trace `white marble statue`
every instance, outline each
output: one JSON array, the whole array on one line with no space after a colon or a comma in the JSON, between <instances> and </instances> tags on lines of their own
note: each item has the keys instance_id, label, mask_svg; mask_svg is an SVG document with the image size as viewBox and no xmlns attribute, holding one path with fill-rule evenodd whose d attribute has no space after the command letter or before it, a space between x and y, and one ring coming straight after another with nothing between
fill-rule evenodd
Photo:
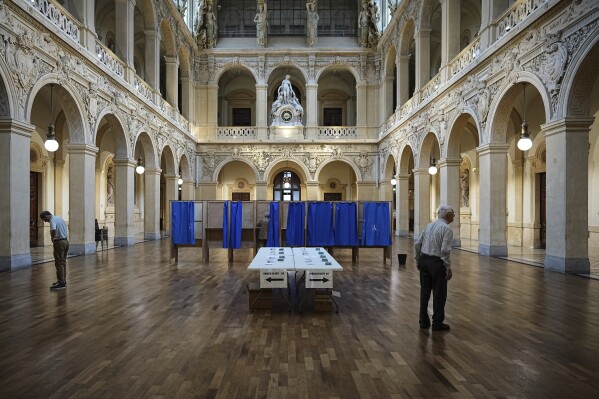
<instances>
[{"instance_id":1,"label":"white marble statue","mask_svg":"<svg viewBox=\"0 0 599 399\"><path fill-rule=\"evenodd\" d=\"M310 47L314 47L316 44L317 32L317 28L319 19L319 15L317 14L316 7L316 0L310 0L306 3L307 13L307 45Z\"/></svg>"},{"instance_id":2,"label":"white marble statue","mask_svg":"<svg viewBox=\"0 0 599 399\"><path fill-rule=\"evenodd\" d=\"M267 6L266 2L263 4L258 4L258 8L254 21L256 24L257 43L259 47L266 47L267 22Z\"/></svg>"}]
</instances>

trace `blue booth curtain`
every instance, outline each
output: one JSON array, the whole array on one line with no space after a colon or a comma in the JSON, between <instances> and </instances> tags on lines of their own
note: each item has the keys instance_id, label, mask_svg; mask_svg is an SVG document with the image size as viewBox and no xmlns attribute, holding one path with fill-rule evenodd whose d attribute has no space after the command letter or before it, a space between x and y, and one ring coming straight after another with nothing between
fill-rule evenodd
<instances>
[{"instance_id":1,"label":"blue booth curtain","mask_svg":"<svg viewBox=\"0 0 599 399\"><path fill-rule=\"evenodd\" d=\"M229 248L241 248L242 226L242 217L243 203L240 201L231 202L230 227L230 231Z\"/></svg>"},{"instance_id":2,"label":"blue booth curtain","mask_svg":"<svg viewBox=\"0 0 599 399\"><path fill-rule=\"evenodd\" d=\"M172 238L173 244L195 244L194 231L194 206L193 202L171 202L172 212Z\"/></svg>"},{"instance_id":3,"label":"blue booth curtain","mask_svg":"<svg viewBox=\"0 0 599 399\"><path fill-rule=\"evenodd\" d=\"M279 228L279 203L274 201L270 203L270 207L269 211L270 215L267 240L267 247L280 247Z\"/></svg>"},{"instance_id":4,"label":"blue booth curtain","mask_svg":"<svg viewBox=\"0 0 599 399\"><path fill-rule=\"evenodd\" d=\"M390 218L389 203L385 202L365 202L363 209L362 246L386 246L391 245L390 228Z\"/></svg>"},{"instance_id":5,"label":"blue booth curtain","mask_svg":"<svg viewBox=\"0 0 599 399\"><path fill-rule=\"evenodd\" d=\"M308 224L307 228L308 232L308 246L328 246L335 245L335 239L333 227L333 208L331 202L310 202L308 212Z\"/></svg>"},{"instance_id":6,"label":"blue booth curtain","mask_svg":"<svg viewBox=\"0 0 599 399\"><path fill-rule=\"evenodd\" d=\"M285 242L287 246L304 246L304 231L305 209L305 203L301 202L290 202L289 205L287 221L286 238Z\"/></svg>"},{"instance_id":7,"label":"blue booth curtain","mask_svg":"<svg viewBox=\"0 0 599 399\"><path fill-rule=\"evenodd\" d=\"M223 212L223 248L228 248L229 246L229 233L228 212L228 201L224 201Z\"/></svg>"},{"instance_id":8,"label":"blue booth curtain","mask_svg":"<svg viewBox=\"0 0 599 399\"><path fill-rule=\"evenodd\" d=\"M357 227L357 204L354 202L336 202L335 225L335 245L340 246L355 246L359 245Z\"/></svg>"}]
</instances>

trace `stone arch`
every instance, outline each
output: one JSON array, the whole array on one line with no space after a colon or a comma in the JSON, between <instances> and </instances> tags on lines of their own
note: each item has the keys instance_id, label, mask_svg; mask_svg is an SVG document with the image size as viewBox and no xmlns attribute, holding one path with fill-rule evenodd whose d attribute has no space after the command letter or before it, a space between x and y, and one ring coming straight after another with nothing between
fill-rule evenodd
<instances>
[{"instance_id":1,"label":"stone arch","mask_svg":"<svg viewBox=\"0 0 599 399\"><path fill-rule=\"evenodd\" d=\"M54 115L58 120L61 109L64 116L66 124L68 128L68 139L71 144L91 144L93 143L86 116L84 112L86 108L83 101L78 95L76 90L69 81L62 84L59 83L55 74L50 74L37 81L31 90L26 101L25 110L25 118L28 122L32 120L33 104L42 89L47 85L54 84L53 90L54 104ZM49 92L50 87L46 88Z\"/></svg>"},{"instance_id":2,"label":"stone arch","mask_svg":"<svg viewBox=\"0 0 599 399\"><path fill-rule=\"evenodd\" d=\"M408 175L413 171L409 169L410 162L412 159L415 165L415 157L413 149L409 143L404 143L403 147L399 150L400 157L399 159L397 173L404 175Z\"/></svg>"},{"instance_id":3,"label":"stone arch","mask_svg":"<svg viewBox=\"0 0 599 399\"><path fill-rule=\"evenodd\" d=\"M144 166L147 168L159 168L159 164L157 158L157 154L156 147L150 135L145 131L140 131L136 137L135 144L135 148L141 145L141 148L138 149L139 153L134 151L134 157L138 154L143 157Z\"/></svg>"},{"instance_id":4,"label":"stone arch","mask_svg":"<svg viewBox=\"0 0 599 399\"><path fill-rule=\"evenodd\" d=\"M270 104L273 100L274 95L280 86L281 82L286 75L290 75L291 79L290 79L292 86L298 89L301 93L296 93L301 99L300 103L306 106L306 96L307 98L306 85L308 80L303 72L300 68L293 66L278 66L272 70L267 79L268 88L267 95L267 102ZM298 74L293 72L299 72L299 76L300 80L298 82Z\"/></svg>"},{"instance_id":5,"label":"stone arch","mask_svg":"<svg viewBox=\"0 0 599 399\"><path fill-rule=\"evenodd\" d=\"M406 22L402 30L399 43L400 43L400 54L405 54L409 53L411 40L414 38L416 26L414 20L410 18Z\"/></svg>"},{"instance_id":6,"label":"stone arch","mask_svg":"<svg viewBox=\"0 0 599 399\"><path fill-rule=\"evenodd\" d=\"M581 48L573 58L564 75L563 82L559 95L558 104L556 113L558 118L569 116L589 116L590 112L591 94L593 87L587 83L593 81L597 73L597 65L599 65L599 36L597 27L595 34L591 33Z\"/></svg>"},{"instance_id":7,"label":"stone arch","mask_svg":"<svg viewBox=\"0 0 599 399\"><path fill-rule=\"evenodd\" d=\"M190 57L189 52L186 48L182 46L179 50L178 56L179 58L179 66L181 73L180 79L181 78L190 78L192 74L191 69Z\"/></svg>"},{"instance_id":8,"label":"stone arch","mask_svg":"<svg viewBox=\"0 0 599 399\"><path fill-rule=\"evenodd\" d=\"M420 9L419 22L418 26L422 29L431 29L431 23L430 25L432 15L434 8L434 0L423 0Z\"/></svg>"},{"instance_id":9,"label":"stone arch","mask_svg":"<svg viewBox=\"0 0 599 399\"><path fill-rule=\"evenodd\" d=\"M191 168L190 163L186 155L187 154L182 154L180 159L179 162L179 168L181 172L181 173L180 177L183 179L187 179L191 180L192 178Z\"/></svg>"},{"instance_id":10,"label":"stone arch","mask_svg":"<svg viewBox=\"0 0 599 399\"><path fill-rule=\"evenodd\" d=\"M439 144L440 142L438 136L434 131L429 131L424 137L420 145L417 158L415 156L415 167L422 168L428 168L430 165L430 161L431 155L436 154L440 154L441 149ZM439 157L436 157L438 162Z\"/></svg>"},{"instance_id":11,"label":"stone arch","mask_svg":"<svg viewBox=\"0 0 599 399\"><path fill-rule=\"evenodd\" d=\"M522 83L528 83L535 88L543 103L545 112L545 121L551 120L551 103L546 89L537 76L529 72L520 72L518 81L513 84L509 83L504 84L494 97L490 106L490 110L487 119L486 132L483 132L482 139L480 144L495 143L506 143L507 138L505 128L509 119L511 111L514 107L514 103L522 94ZM533 94L528 89L527 96Z\"/></svg>"},{"instance_id":12,"label":"stone arch","mask_svg":"<svg viewBox=\"0 0 599 399\"><path fill-rule=\"evenodd\" d=\"M160 159L161 164L161 169L163 169L163 173L170 175L174 175L177 174L176 164L175 159L174 152L169 144L165 144L160 151L161 156ZM165 169L162 168L162 158L165 162Z\"/></svg>"},{"instance_id":13,"label":"stone arch","mask_svg":"<svg viewBox=\"0 0 599 399\"><path fill-rule=\"evenodd\" d=\"M146 30L154 29L157 25L156 13L154 7L152 0L136 0L136 6L142 11L144 18L144 24Z\"/></svg>"},{"instance_id":14,"label":"stone arch","mask_svg":"<svg viewBox=\"0 0 599 399\"><path fill-rule=\"evenodd\" d=\"M177 53L177 47L174 35L172 30L169 24L167 19L164 19L160 25L160 33L161 39L165 46L166 56L170 57L174 57Z\"/></svg>"},{"instance_id":15,"label":"stone arch","mask_svg":"<svg viewBox=\"0 0 599 399\"><path fill-rule=\"evenodd\" d=\"M113 113L111 109L108 107L102 110L98 116L96 124L94 127L93 140L95 142L97 147L99 147L99 143L97 142L100 131L100 125L103 119L106 119L110 127L114 134L115 142L115 157L118 159L129 158L130 155L127 137L124 128L125 124L118 113Z\"/></svg>"},{"instance_id":16,"label":"stone arch","mask_svg":"<svg viewBox=\"0 0 599 399\"><path fill-rule=\"evenodd\" d=\"M229 163L233 161L237 161L242 162L248 165L254 172L256 177L256 181L260 181L260 172L256 167L253 162L252 162L246 158L240 157L235 158L233 157L228 157L220 162L214 169L212 177L212 181L216 182L220 173L225 166Z\"/></svg>"},{"instance_id":17,"label":"stone arch","mask_svg":"<svg viewBox=\"0 0 599 399\"><path fill-rule=\"evenodd\" d=\"M280 76L284 76L289 73L293 78L295 76L290 73L293 72L298 72L303 80L303 85L310 81L309 75L303 68L298 65L288 63L281 62L271 69L265 77L265 81L270 84L270 82L275 81Z\"/></svg>"},{"instance_id":18,"label":"stone arch","mask_svg":"<svg viewBox=\"0 0 599 399\"><path fill-rule=\"evenodd\" d=\"M391 45L386 55L385 62L384 77L393 77L396 66L397 50L398 49L394 46L396 45Z\"/></svg>"},{"instance_id":19,"label":"stone arch","mask_svg":"<svg viewBox=\"0 0 599 399\"><path fill-rule=\"evenodd\" d=\"M321 75L329 70L342 70L350 72L354 77L354 78L357 83L361 82L361 78L359 74L354 67L345 63L331 63L318 70L314 79L317 83Z\"/></svg>"},{"instance_id":20,"label":"stone arch","mask_svg":"<svg viewBox=\"0 0 599 399\"><path fill-rule=\"evenodd\" d=\"M443 156L449 158L456 158L460 157L460 143L463 131L471 117L474 121L475 127L478 133L475 138L477 142L477 147L481 142L481 138L480 125L476 114L468 107L466 107L463 113L456 115L453 121L451 122L447 139L447 143Z\"/></svg>"},{"instance_id":21,"label":"stone arch","mask_svg":"<svg viewBox=\"0 0 599 399\"><path fill-rule=\"evenodd\" d=\"M15 104L18 104L17 100L14 96L13 84L11 80L5 77L12 75L7 67L5 59L2 57L0 60L0 118L15 118L16 114Z\"/></svg>"},{"instance_id":22,"label":"stone arch","mask_svg":"<svg viewBox=\"0 0 599 399\"><path fill-rule=\"evenodd\" d=\"M356 181L360 182L361 181L363 180L361 173L359 169L355 163L348 160L344 158L329 158L321 163L316 170L314 176L314 180L318 180L319 179L319 175L323 168L328 164L337 161L341 161L349 165L350 167L354 172L356 176Z\"/></svg>"},{"instance_id":23,"label":"stone arch","mask_svg":"<svg viewBox=\"0 0 599 399\"><path fill-rule=\"evenodd\" d=\"M295 159L291 158L280 158L270 163L266 169L264 173L264 180L267 181L274 179L274 176L281 170L286 168L292 170L305 182L309 181L311 176L306 166L301 162Z\"/></svg>"},{"instance_id":24,"label":"stone arch","mask_svg":"<svg viewBox=\"0 0 599 399\"><path fill-rule=\"evenodd\" d=\"M233 70L243 69L250 73L254 78L255 81L258 82L258 76L255 70L251 67L241 62L231 62L227 63L220 68L215 73L214 82L218 82L226 72Z\"/></svg>"}]
</instances>

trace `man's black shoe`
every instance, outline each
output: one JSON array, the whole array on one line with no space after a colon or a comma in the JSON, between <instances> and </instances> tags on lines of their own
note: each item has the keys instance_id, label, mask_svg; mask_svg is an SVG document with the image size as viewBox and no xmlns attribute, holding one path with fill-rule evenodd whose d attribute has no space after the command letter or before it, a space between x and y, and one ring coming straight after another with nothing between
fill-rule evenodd
<instances>
[{"instance_id":1,"label":"man's black shoe","mask_svg":"<svg viewBox=\"0 0 599 399\"><path fill-rule=\"evenodd\" d=\"M450 330L450 326L448 324L442 323L438 325L433 325L432 328L433 331L448 331Z\"/></svg>"},{"instance_id":2,"label":"man's black shoe","mask_svg":"<svg viewBox=\"0 0 599 399\"><path fill-rule=\"evenodd\" d=\"M66 287L66 282L60 283L58 282L54 284L49 288L52 290L58 290L65 289Z\"/></svg>"}]
</instances>

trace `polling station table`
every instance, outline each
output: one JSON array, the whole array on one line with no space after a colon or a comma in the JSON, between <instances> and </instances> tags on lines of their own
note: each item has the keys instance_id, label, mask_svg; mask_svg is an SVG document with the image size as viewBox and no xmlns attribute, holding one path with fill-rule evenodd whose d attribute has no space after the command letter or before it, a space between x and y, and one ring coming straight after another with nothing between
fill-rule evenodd
<instances>
[{"instance_id":1,"label":"polling station table","mask_svg":"<svg viewBox=\"0 0 599 399\"><path fill-rule=\"evenodd\" d=\"M248 270L260 271L260 292L251 305L252 312L256 303L261 296L263 289L282 288L288 288L288 272L304 272L297 285L304 283L307 289L325 289L335 305L338 313L338 306L330 292L333 287L333 272L344 270L341 266L324 248L300 247L291 248L287 247L262 247L258 252L248 267ZM299 311L305 299L305 297L299 302ZM284 300L291 306L287 298L283 295Z\"/></svg>"}]
</instances>

